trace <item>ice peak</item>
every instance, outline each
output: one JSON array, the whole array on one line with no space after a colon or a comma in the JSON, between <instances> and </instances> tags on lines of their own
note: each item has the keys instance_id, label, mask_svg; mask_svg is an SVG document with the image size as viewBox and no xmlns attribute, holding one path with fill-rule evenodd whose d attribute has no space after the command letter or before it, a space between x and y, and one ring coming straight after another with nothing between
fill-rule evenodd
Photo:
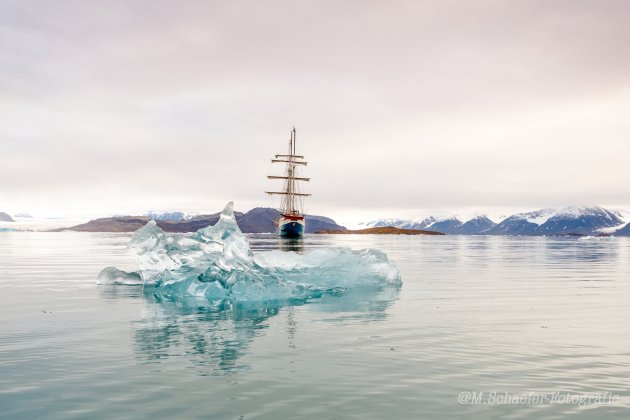
<instances>
[{"instance_id":1,"label":"ice peak","mask_svg":"<svg viewBox=\"0 0 630 420\"><path fill-rule=\"evenodd\" d=\"M222 219L234 219L234 214L233 205L234 205L233 201L229 201L226 205L222 211L220 217Z\"/></svg>"}]
</instances>

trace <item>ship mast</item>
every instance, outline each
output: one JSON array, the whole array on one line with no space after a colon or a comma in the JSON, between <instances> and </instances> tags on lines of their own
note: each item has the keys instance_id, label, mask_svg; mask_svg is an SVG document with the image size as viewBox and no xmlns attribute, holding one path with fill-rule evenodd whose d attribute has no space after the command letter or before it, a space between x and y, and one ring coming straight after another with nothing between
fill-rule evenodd
<instances>
[{"instance_id":1,"label":"ship mast","mask_svg":"<svg viewBox=\"0 0 630 420\"><path fill-rule=\"evenodd\" d=\"M288 194L284 197L285 199L285 205L286 213L291 215L295 214L294 192L295 186L294 174L295 168L295 164L293 163L295 159L294 146L295 128L292 129L290 138L289 143L289 156L288 158L289 162L286 168L286 174L287 178L286 183L285 190Z\"/></svg>"},{"instance_id":2,"label":"ship mast","mask_svg":"<svg viewBox=\"0 0 630 420\"><path fill-rule=\"evenodd\" d=\"M308 181L311 179L297 176L296 169L297 165L308 165L303 156L296 154L296 130L294 126L290 134L288 155L279 154L274 156L277 159L271 159L272 163L286 163L285 176L268 176L269 179L282 179L286 181L284 191L279 192L267 191L266 193L272 195L283 195L281 212L286 215L292 215L297 216L301 214L301 210L296 201L296 197L310 196L310 194L299 193L297 187L296 181Z\"/></svg>"}]
</instances>

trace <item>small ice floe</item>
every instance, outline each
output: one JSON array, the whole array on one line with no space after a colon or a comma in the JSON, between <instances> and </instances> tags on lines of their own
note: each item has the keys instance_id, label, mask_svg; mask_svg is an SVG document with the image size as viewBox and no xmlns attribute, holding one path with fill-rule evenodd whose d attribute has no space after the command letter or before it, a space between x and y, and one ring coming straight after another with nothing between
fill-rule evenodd
<instances>
[{"instance_id":1,"label":"small ice floe","mask_svg":"<svg viewBox=\"0 0 630 420\"><path fill-rule=\"evenodd\" d=\"M199 230L191 235L167 235L153 220L135 232L129 246L135 254L140 267L140 272L128 273L113 267L106 268L99 275L98 282L102 284L137 285L151 286L156 297L172 300L178 300L190 297L212 300L255 301L301 299L320 296L324 294L338 294L350 289L379 289L385 286L399 286L401 282L400 274L384 252L371 249L357 251L346 248L319 249L305 254L291 252L275 251L253 254L246 238L240 230L234 217L233 204L228 203L216 224Z\"/></svg>"},{"instance_id":2,"label":"small ice floe","mask_svg":"<svg viewBox=\"0 0 630 420\"><path fill-rule=\"evenodd\" d=\"M142 285L143 281L140 273L136 272L127 272L120 270L115 267L107 267L100 272L97 279L97 284L124 285Z\"/></svg>"},{"instance_id":3,"label":"small ice floe","mask_svg":"<svg viewBox=\"0 0 630 420\"><path fill-rule=\"evenodd\" d=\"M583 241L609 241L614 239L614 237L612 236L583 236L578 239L578 240Z\"/></svg>"}]
</instances>

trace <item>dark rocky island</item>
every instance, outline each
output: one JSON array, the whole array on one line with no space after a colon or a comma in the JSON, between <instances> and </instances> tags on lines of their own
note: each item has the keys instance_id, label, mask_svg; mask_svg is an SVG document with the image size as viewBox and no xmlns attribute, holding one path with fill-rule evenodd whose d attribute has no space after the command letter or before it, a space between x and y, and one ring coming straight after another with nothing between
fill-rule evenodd
<instances>
[{"instance_id":1,"label":"dark rocky island","mask_svg":"<svg viewBox=\"0 0 630 420\"><path fill-rule=\"evenodd\" d=\"M315 233L322 234L377 234L381 235L385 234L394 235L444 235L444 233L433 231L414 229L403 229L390 226L383 227L375 227L363 229L355 230L320 230Z\"/></svg>"},{"instance_id":2,"label":"dark rocky island","mask_svg":"<svg viewBox=\"0 0 630 420\"><path fill-rule=\"evenodd\" d=\"M56 229L56 231L109 232L132 232L145 225L152 218L145 216L121 216L96 219L83 224L67 228ZM277 231L275 223L280 215L280 211L269 208L255 208L245 213L235 212L235 218L241 230L245 233L268 233ZM155 220L158 226L167 232L193 232L197 230L214 224L218 221L220 213L204 215L182 220ZM306 233L312 233L323 230L345 230L346 228L337 224L334 220L322 216L306 215Z\"/></svg>"}]
</instances>

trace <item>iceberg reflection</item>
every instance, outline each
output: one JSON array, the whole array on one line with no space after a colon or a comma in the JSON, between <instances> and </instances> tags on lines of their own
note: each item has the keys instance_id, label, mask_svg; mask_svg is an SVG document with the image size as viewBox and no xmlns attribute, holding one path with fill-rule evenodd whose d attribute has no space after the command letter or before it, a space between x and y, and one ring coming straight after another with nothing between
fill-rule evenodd
<instances>
[{"instance_id":1,"label":"iceberg reflection","mask_svg":"<svg viewBox=\"0 0 630 420\"><path fill-rule=\"evenodd\" d=\"M287 337L287 348L295 349L296 338L300 335L300 306L305 312L322 312L322 318L329 322L343 322L349 319L359 320L363 322L380 322L387 318L387 310L398 297L400 287L391 285L376 293L349 292L339 296L330 295L302 300L251 302L236 302L225 300L201 306L197 300L164 301L149 292L143 294L146 303L141 319L133 322L137 356L144 362L158 365L170 358L186 357L199 375L217 375L233 373L250 367L247 362L242 361L255 339L273 325L272 318L279 317L274 322L287 324L283 329ZM304 318L312 319L312 314Z\"/></svg>"}]
</instances>

